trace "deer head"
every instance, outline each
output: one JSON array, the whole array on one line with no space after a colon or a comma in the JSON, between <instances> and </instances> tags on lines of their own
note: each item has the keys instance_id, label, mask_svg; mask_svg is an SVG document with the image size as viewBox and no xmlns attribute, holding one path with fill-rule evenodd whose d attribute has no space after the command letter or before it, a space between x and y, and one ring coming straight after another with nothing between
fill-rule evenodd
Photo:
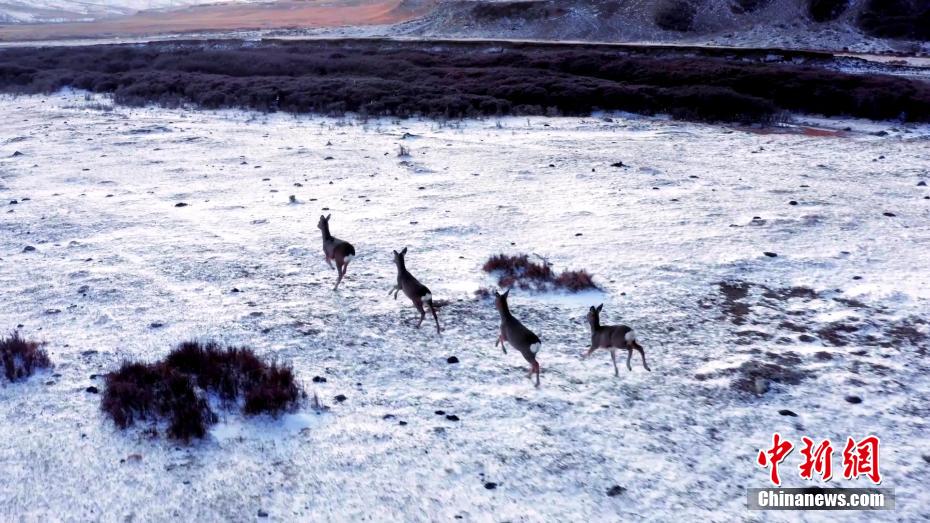
<instances>
[{"instance_id":1,"label":"deer head","mask_svg":"<svg viewBox=\"0 0 930 523\"><path fill-rule=\"evenodd\" d=\"M331 218L331 214L325 216L321 215L318 224L318 228L325 233L328 233L329 229L328 223L330 218Z\"/></svg>"},{"instance_id":2,"label":"deer head","mask_svg":"<svg viewBox=\"0 0 930 523\"><path fill-rule=\"evenodd\" d=\"M588 312L586 317L588 322L590 326L594 329L600 326L599 315L603 307L601 303L598 307L591 306Z\"/></svg>"},{"instance_id":3,"label":"deer head","mask_svg":"<svg viewBox=\"0 0 930 523\"><path fill-rule=\"evenodd\" d=\"M405 247L399 252L395 250L393 252L394 257L394 261L398 268L403 268L405 265L405 260L404 258L407 252L407 247Z\"/></svg>"},{"instance_id":4,"label":"deer head","mask_svg":"<svg viewBox=\"0 0 930 523\"><path fill-rule=\"evenodd\" d=\"M499 311L505 311L509 310L507 299L509 295L510 290L509 288L502 294L495 291L495 308Z\"/></svg>"}]
</instances>

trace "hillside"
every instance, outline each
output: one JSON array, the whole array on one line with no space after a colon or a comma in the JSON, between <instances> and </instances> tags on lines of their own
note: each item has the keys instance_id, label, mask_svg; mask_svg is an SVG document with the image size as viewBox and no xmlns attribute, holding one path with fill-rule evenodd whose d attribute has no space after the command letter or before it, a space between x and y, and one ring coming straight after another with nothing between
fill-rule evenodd
<instances>
[{"instance_id":1,"label":"hillside","mask_svg":"<svg viewBox=\"0 0 930 523\"><path fill-rule=\"evenodd\" d=\"M411 33L438 36L487 37L538 39L693 43L763 47L807 48L838 50L927 52L930 48L930 0L699 0L544 0L492 1L456 0L441 3L430 15L407 26Z\"/></svg>"}]
</instances>

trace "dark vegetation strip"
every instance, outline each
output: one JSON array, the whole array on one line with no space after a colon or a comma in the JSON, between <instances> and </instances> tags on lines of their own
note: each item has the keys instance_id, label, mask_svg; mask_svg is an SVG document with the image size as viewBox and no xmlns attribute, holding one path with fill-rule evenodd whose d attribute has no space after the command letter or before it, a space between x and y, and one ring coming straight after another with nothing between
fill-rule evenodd
<instances>
[{"instance_id":1,"label":"dark vegetation strip","mask_svg":"<svg viewBox=\"0 0 930 523\"><path fill-rule=\"evenodd\" d=\"M544 291L551 290L566 290L570 292L576 292L597 288L592 275L585 270L565 270L560 273L556 273L549 262L541 258L539 262L532 261L527 254L515 255L500 254L491 256L485 263L482 268L487 273L495 274L498 278L498 286L502 288L517 287L526 290ZM490 295L490 291L480 290L478 296Z\"/></svg>"},{"instance_id":2,"label":"dark vegetation strip","mask_svg":"<svg viewBox=\"0 0 930 523\"><path fill-rule=\"evenodd\" d=\"M930 83L893 76L848 74L823 68L827 56L813 53L785 53L791 62L767 63L764 51L654 50L610 46L465 42L408 42L369 40L333 40L329 41L185 42L74 47L10 48L0 50L0 91L11 93L50 93L66 86L113 95L117 103L132 105L157 104L171 107L186 104L207 108L235 108L335 115L351 112L366 116L423 116L449 118L476 116L559 114L586 115L597 110L621 110L645 114L664 113L683 119L717 121L769 121L785 111L913 121L930 121Z\"/></svg>"},{"instance_id":3,"label":"dark vegetation strip","mask_svg":"<svg viewBox=\"0 0 930 523\"><path fill-rule=\"evenodd\" d=\"M274 363L268 364L257 357L252 350L244 348L225 348L213 343L186 342L179 345L163 360L151 363L126 362L116 371L106 376L106 387L102 399L101 408L121 428L132 426L138 421L167 421L167 432L170 437L183 440L204 437L209 426L217 422L218 417L211 407L211 399L227 408L240 407L248 415L267 413L276 416L295 407L302 394L291 368Z\"/></svg>"},{"instance_id":4,"label":"dark vegetation strip","mask_svg":"<svg viewBox=\"0 0 930 523\"><path fill-rule=\"evenodd\" d=\"M6 337L0 337L0 365L7 380L14 382L32 376L35 371L51 367L51 362L46 351L42 348L42 344L22 338L18 332L14 332Z\"/></svg>"}]
</instances>

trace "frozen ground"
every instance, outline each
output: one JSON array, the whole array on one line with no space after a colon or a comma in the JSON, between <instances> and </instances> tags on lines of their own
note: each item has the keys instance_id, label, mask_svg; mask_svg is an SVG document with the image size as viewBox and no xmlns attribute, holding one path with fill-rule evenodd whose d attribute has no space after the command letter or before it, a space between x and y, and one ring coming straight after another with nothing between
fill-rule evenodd
<instances>
[{"instance_id":1,"label":"frozen ground","mask_svg":"<svg viewBox=\"0 0 930 523\"><path fill-rule=\"evenodd\" d=\"M273 520L585 521L668 520L687 512L696 520L797 520L795 513L748 513L744 488L767 485L767 474L754 463L775 430L792 439L880 435L884 486L896 488L898 509L877 519L912 520L930 517L927 335L930 190L917 182L930 178L930 132L893 124L826 122L853 129L840 137L794 132L767 133L643 118L524 118L453 123L338 120L280 115L109 107L106 100L63 95L4 99L0 105L0 289L0 327L46 341L56 368L22 383L0 385L0 506L5 519L124 520L250 520L266 513ZM307 407L281 421L230 416L202 442L189 447L146 437L141 429L119 432L99 411L99 396L84 391L126 358L160 358L174 343L192 336L251 345L261 354L293 364L304 385L332 407L319 416ZM515 313L543 337L541 389L533 389L520 356L493 348L498 318L491 303L472 299L472 291L491 282L478 269L488 254L529 251L549 257L556 267L590 269L605 292L572 297L529 296L517 289L510 300ZM638 363L615 379L607 354L580 361L588 339L584 309L603 300L606 320L636 326L653 370L647 374ZM395 277L390 250L407 245L409 267L445 304L439 312L444 334L414 329L415 311L407 302L386 297ZM335 275L323 262L316 221L331 211L333 233L354 243L359 253L339 293L331 290ZM800 486L797 452L782 467L787 486ZM756 371L776 379L761 398L750 391ZM839 518L873 520L877 515L848 513ZM411 158L397 158L399 143L411 149ZM835 512L805 517L835 520Z\"/></svg>"}]
</instances>

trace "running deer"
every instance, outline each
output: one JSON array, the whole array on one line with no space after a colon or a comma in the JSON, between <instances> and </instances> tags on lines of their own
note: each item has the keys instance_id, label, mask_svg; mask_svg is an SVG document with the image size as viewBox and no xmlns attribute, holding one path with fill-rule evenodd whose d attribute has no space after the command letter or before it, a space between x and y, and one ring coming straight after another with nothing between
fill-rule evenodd
<instances>
[{"instance_id":1,"label":"running deer","mask_svg":"<svg viewBox=\"0 0 930 523\"><path fill-rule=\"evenodd\" d=\"M355 250L353 246L347 242L334 237L330 232L329 225L331 214L324 216L321 215L318 224L318 228L322 231L323 247L325 259L326 263L332 268L336 268L338 276L335 286L333 290L337 290L339 285L346 273L347 267L349 263L355 256ZM331 263L335 261L335 267Z\"/></svg>"},{"instance_id":2,"label":"running deer","mask_svg":"<svg viewBox=\"0 0 930 523\"><path fill-rule=\"evenodd\" d=\"M587 314L587 319L592 331L591 346L589 350L581 356L585 359L598 349L605 349L610 352L615 371L615 376L619 376L616 359L616 350L621 349L628 349L628 358L627 362L628 370L632 371L631 361L633 350L637 350L641 355L644 368L648 371L652 371L646 363L643 347L638 344L635 332L632 328L624 325L612 326L601 325L599 316L603 306L603 304L596 307L592 306Z\"/></svg>"},{"instance_id":3,"label":"running deer","mask_svg":"<svg viewBox=\"0 0 930 523\"><path fill-rule=\"evenodd\" d=\"M508 342L517 349L531 366L527 375L531 380L533 374L536 374L536 387L540 386L540 366L536 358L542 342L539 337L527 328L511 314L507 301L510 289L501 294L495 291L495 307L499 311L501 319L500 333L494 347L500 343L504 354L508 354L504 343Z\"/></svg>"},{"instance_id":4,"label":"running deer","mask_svg":"<svg viewBox=\"0 0 930 523\"><path fill-rule=\"evenodd\" d=\"M396 301L398 292L402 290L407 297L412 301L414 305L421 314L417 327L419 329L425 317L424 302L427 304L436 323L437 333L441 335L437 314L434 307L430 290L416 279L406 268L404 258L407 252L406 246L401 252L393 251L394 255L394 261L397 267L397 284L389 291L388 296L393 292Z\"/></svg>"}]
</instances>

